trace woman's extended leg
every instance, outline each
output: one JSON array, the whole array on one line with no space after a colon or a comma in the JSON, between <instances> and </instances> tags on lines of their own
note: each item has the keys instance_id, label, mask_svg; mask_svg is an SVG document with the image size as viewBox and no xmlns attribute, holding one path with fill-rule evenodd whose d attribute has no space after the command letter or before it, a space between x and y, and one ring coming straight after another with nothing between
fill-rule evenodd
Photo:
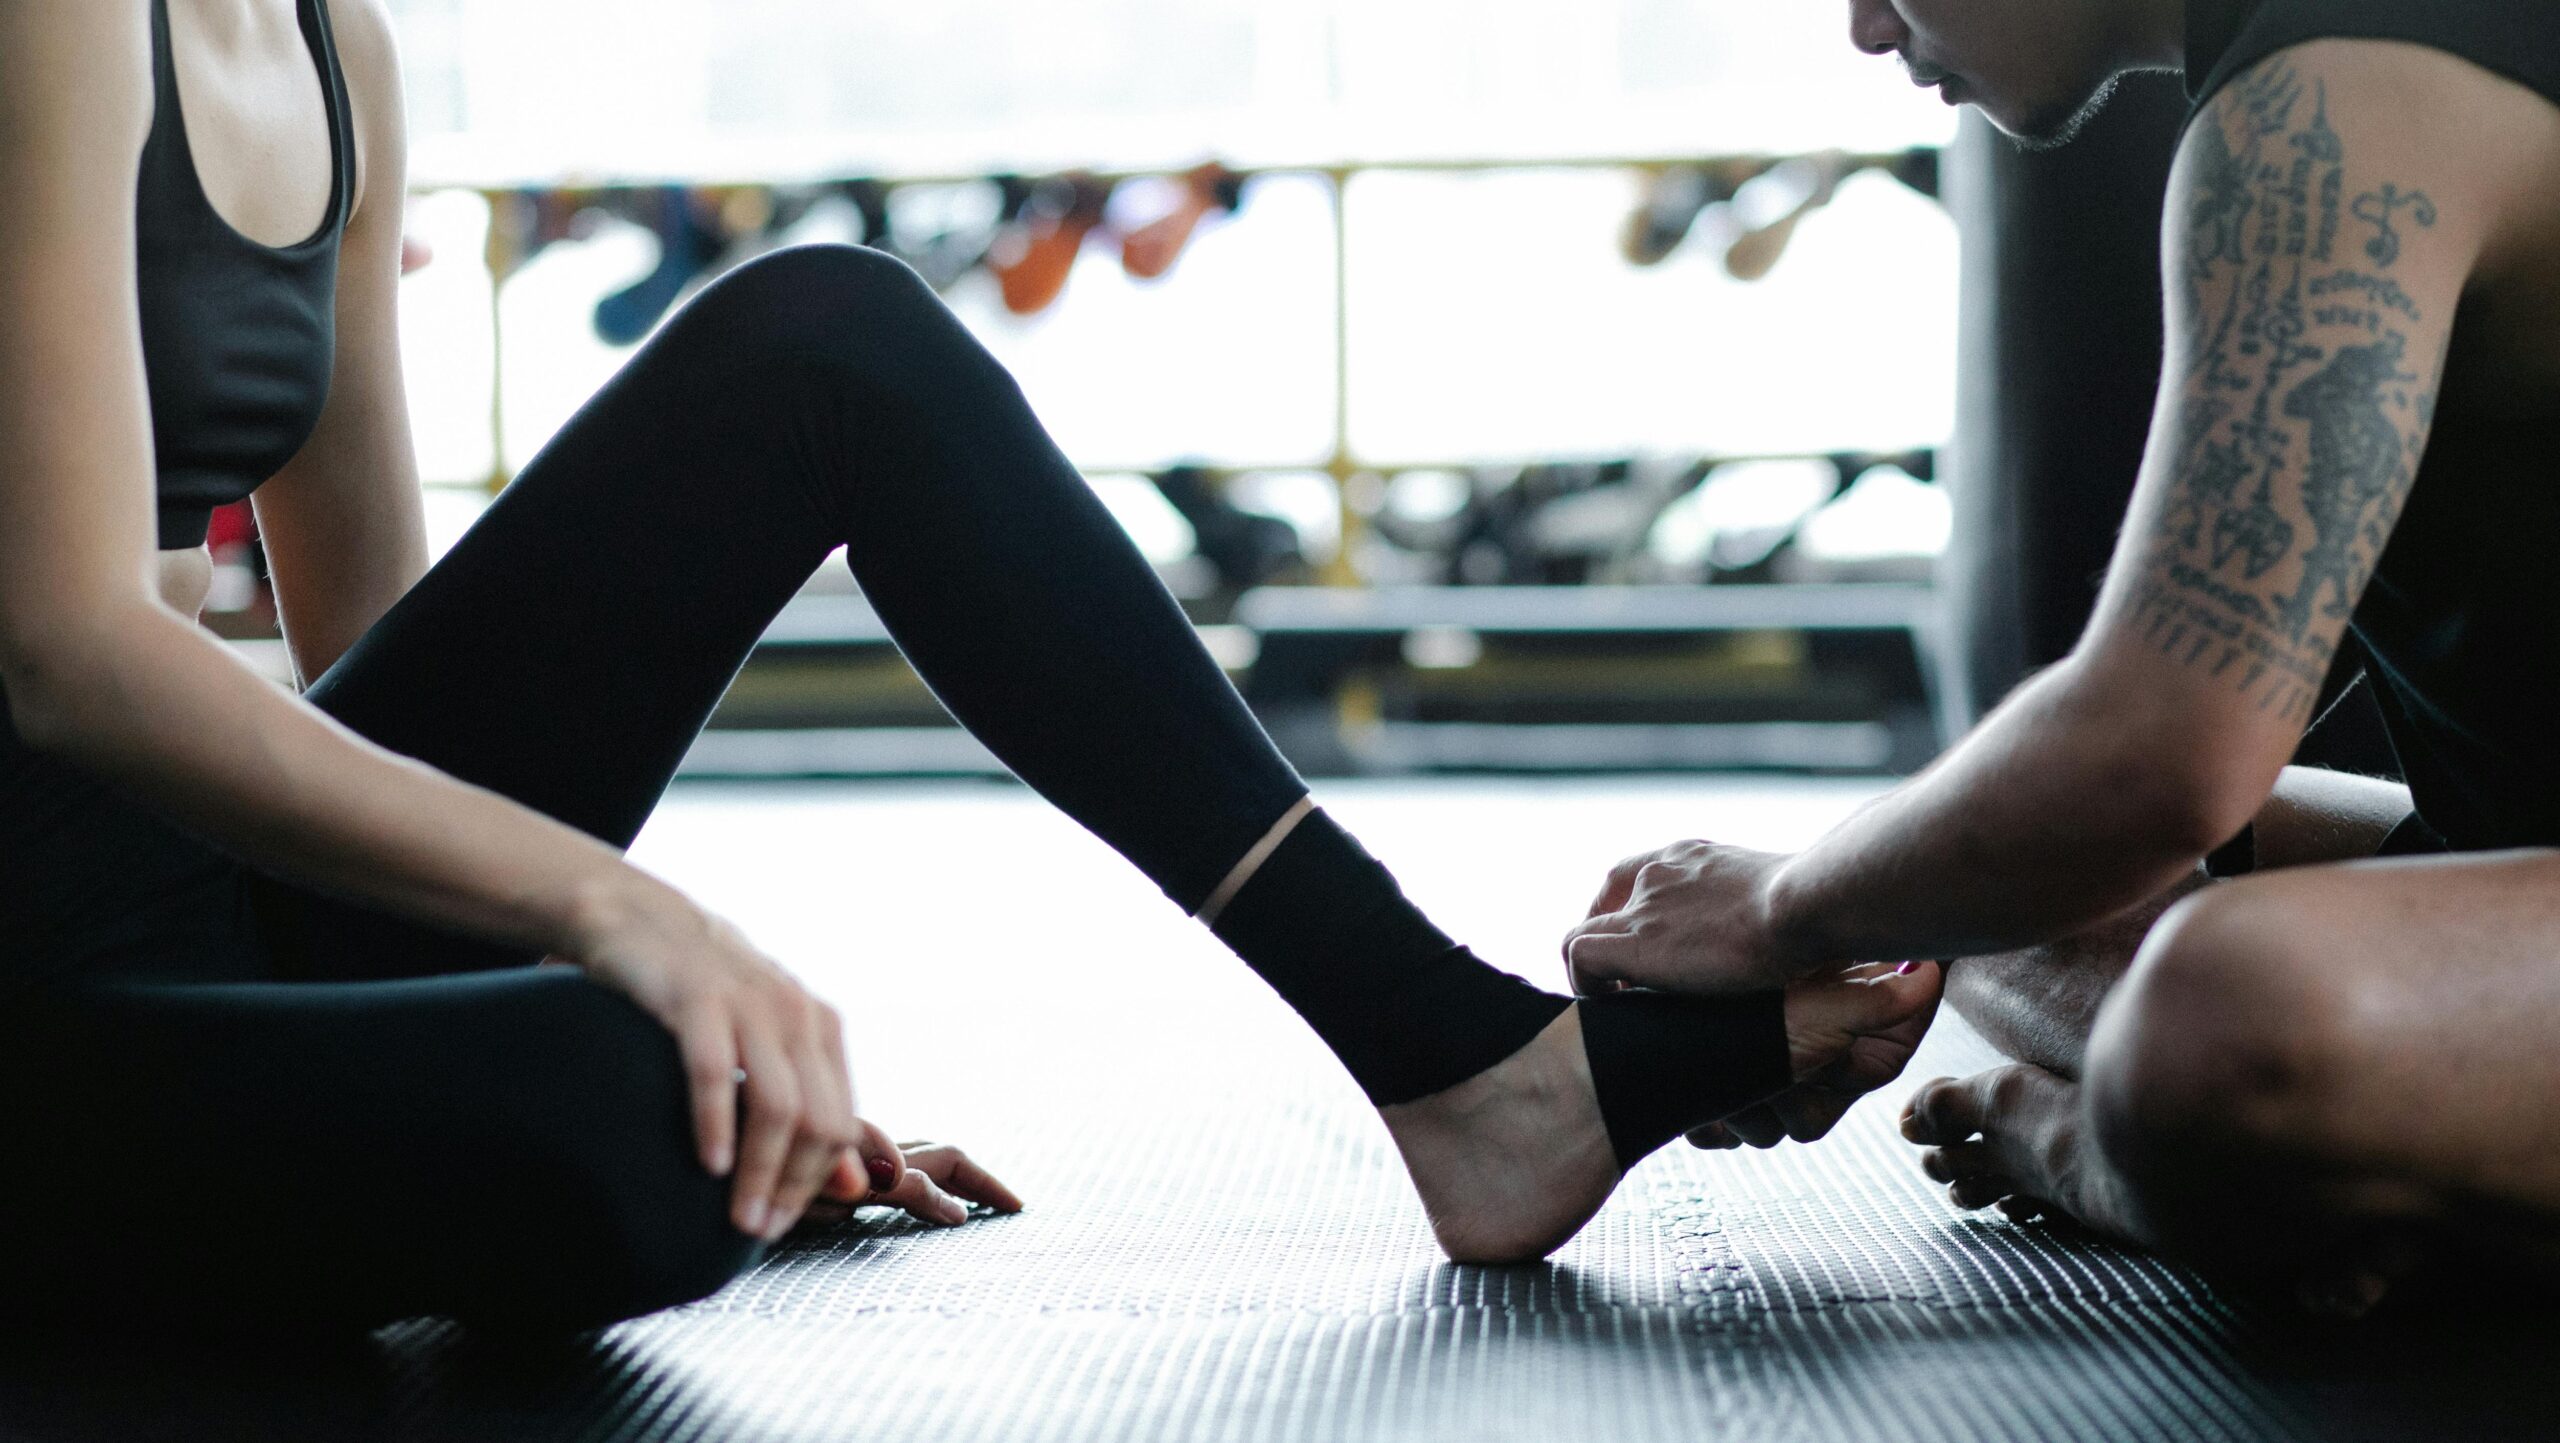
<instances>
[{"instance_id":1,"label":"woman's extended leg","mask_svg":"<svg viewBox=\"0 0 2560 1443\"><path fill-rule=\"evenodd\" d=\"M1124 533L1045 434L1010 378L909 270L875 252L810 246L769 256L710 287L572 421L452 554L314 689L314 700L372 738L617 842L628 842L764 624L838 544L899 644L950 710L1031 786L1100 836L1195 914L1306 794ZM1222 906L1215 930L1310 1022L1382 1108L1438 1098L1543 1044L1572 1065L1525 1091L1562 1109L1540 1132L1587 1131L1624 1166L1683 1129L1777 1091L1792 1079L1776 996L1716 1003L1627 994L1572 1006L1485 965L1433 928L1351 837L1317 812L1291 830ZM401 956L382 919L301 898L273 909L305 959ZM1488 1253L1552 1245L1553 1218L1491 1242ZM456 966L453 943L410 932L418 966ZM1416 1114L1388 1114L1408 1143Z\"/></svg>"}]
</instances>

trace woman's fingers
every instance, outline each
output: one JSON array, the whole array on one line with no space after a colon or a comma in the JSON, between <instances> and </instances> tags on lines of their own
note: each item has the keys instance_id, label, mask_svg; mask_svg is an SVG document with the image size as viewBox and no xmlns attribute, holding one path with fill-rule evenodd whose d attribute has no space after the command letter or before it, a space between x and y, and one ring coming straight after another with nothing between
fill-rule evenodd
<instances>
[{"instance_id":1,"label":"woman's fingers","mask_svg":"<svg viewBox=\"0 0 2560 1443\"><path fill-rule=\"evenodd\" d=\"M874 1124L856 1118L856 1142L840 1151L820 1188L820 1197L829 1202L850 1207L875 1204L902 1181L908 1167L899 1147L888 1142L885 1135Z\"/></svg>"},{"instance_id":2,"label":"woman's fingers","mask_svg":"<svg viewBox=\"0 0 2560 1443\"><path fill-rule=\"evenodd\" d=\"M792 1142L769 1205L768 1239L779 1237L795 1225L846 1151L852 1130L848 1122L830 1119L831 1109L823 1105L806 1109L800 1127ZM804 1094L820 1090L824 1083L813 1077L804 1082Z\"/></svg>"},{"instance_id":3,"label":"woman's fingers","mask_svg":"<svg viewBox=\"0 0 2560 1443\"><path fill-rule=\"evenodd\" d=\"M920 1220L954 1225L968 1220L968 1202L977 1202L1006 1213L1019 1212L1024 1204L1007 1186L955 1147L928 1143L906 1144L908 1169L897 1190L874 1201L901 1208Z\"/></svg>"},{"instance_id":4,"label":"woman's fingers","mask_svg":"<svg viewBox=\"0 0 2560 1443\"><path fill-rule=\"evenodd\" d=\"M852 1149L840 1153L820 1188L820 1197L827 1202L849 1205L859 1205L867 1200L871 1191L864 1158Z\"/></svg>"},{"instance_id":5,"label":"woman's fingers","mask_svg":"<svg viewBox=\"0 0 2560 1443\"><path fill-rule=\"evenodd\" d=\"M847 1070L842 1059L840 1019L833 1010L793 987L773 1003L779 1024L794 1035L801 1113L769 1205L768 1238L778 1237L795 1223L850 1149L863 1153L867 1176L870 1160L878 1157L884 1173L893 1176L901 1168L894 1147L852 1114Z\"/></svg>"},{"instance_id":6,"label":"woman's fingers","mask_svg":"<svg viewBox=\"0 0 2560 1443\"><path fill-rule=\"evenodd\" d=\"M967 1205L950 1195L922 1170L909 1168L894 1189L871 1200L874 1204L899 1208L920 1221L943 1225L956 1225L968 1219Z\"/></svg>"},{"instance_id":7,"label":"woman's fingers","mask_svg":"<svg viewBox=\"0 0 2560 1443\"><path fill-rule=\"evenodd\" d=\"M860 1110L856 1097L845 1047L844 1023L833 1007L820 1003L817 1008L817 1018L828 1075L833 1085L833 1095L845 1120L857 1118Z\"/></svg>"},{"instance_id":8,"label":"woman's fingers","mask_svg":"<svg viewBox=\"0 0 2560 1443\"><path fill-rule=\"evenodd\" d=\"M980 1204L1004 1213L1020 1212L1025 1204L1011 1189L955 1147L925 1141L892 1145L871 1123L859 1124L864 1137L840 1158L822 1189L823 1202L813 1203L812 1211L840 1218L856 1206L883 1206L901 1209L922 1222L952 1226L967 1221L969 1204ZM885 1189L870 1186L864 1153L904 1158L893 1185Z\"/></svg>"},{"instance_id":9,"label":"woman's fingers","mask_svg":"<svg viewBox=\"0 0 2560 1443\"><path fill-rule=\"evenodd\" d=\"M875 1124L857 1117L852 1148L854 1165L862 1170L872 1200L892 1190L902 1182L910 1167L903 1149Z\"/></svg>"},{"instance_id":10,"label":"woman's fingers","mask_svg":"<svg viewBox=\"0 0 2560 1443\"><path fill-rule=\"evenodd\" d=\"M768 1240L780 1237L798 1222L834 1168L835 1160L844 1154L844 1146L813 1130L804 1129L793 1145L769 1204Z\"/></svg>"},{"instance_id":11,"label":"woman's fingers","mask_svg":"<svg viewBox=\"0 0 2560 1443\"><path fill-rule=\"evenodd\" d=\"M698 1152L705 1169L715 1177L728 1175L734 1163L737 1119L737 1055L734 1027L725 1015L704 1012L689 1019L677 1036L686 1071Z\"/></svg>"},{"instance_id":12,"label":"woman's fingers","mask_svg":"<svg viewBox=\"0 0 2560 1443\"><path fill-rule=\"evenodd\" d=\"M930 1177L940 1187L961 1198L1009 1213L1021 1211L1023 1202L1012 1190L955 1146L931 1143L906 1143L907 1166Z\"/></svg>"},{"instance_id":13,"label":"woman's fingers","mask_svg":"<svg viewBox=\"0 0 2560 1443\"><path fill-rule=\"evenodd\" d=\"M748 1076L745 1085L745 1131L740 1146L732 1202L734 1223L748 1235L765 1239L772 1229L774 1197L800 1131L803 1103L800 1093L800 1079L788 1053L779 1046L769 1022L760 1019L741 1031L740 1050Z\"/></svg>"}]
</instances>

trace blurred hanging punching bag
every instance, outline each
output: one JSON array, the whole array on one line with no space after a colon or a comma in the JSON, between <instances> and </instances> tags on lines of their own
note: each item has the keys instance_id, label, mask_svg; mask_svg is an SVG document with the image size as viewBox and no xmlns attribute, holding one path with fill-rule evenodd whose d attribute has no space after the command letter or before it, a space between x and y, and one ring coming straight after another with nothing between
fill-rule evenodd
<instances>
[{"instance_id":1,"label":"blurred hanging punching bag","mask_svg":"<svg viewBox=\"0 0 2560 1443\"><path fill-rule=\"evenodd\" d=\"M1941 578L1948 624L1950 680L1975 721L2032 672L2065 657L2085 625L2129 501L2147 437L2163 356L2159 235L2168 174L2187 106L2182 86L2173 75L2130 76L2104 111L2074 143L2050 153L2024 152L1969 110L1950 160L1948 195L1963 241L1957 428L1948 477L1957 524Z\"/></svg>"}]
</instances>

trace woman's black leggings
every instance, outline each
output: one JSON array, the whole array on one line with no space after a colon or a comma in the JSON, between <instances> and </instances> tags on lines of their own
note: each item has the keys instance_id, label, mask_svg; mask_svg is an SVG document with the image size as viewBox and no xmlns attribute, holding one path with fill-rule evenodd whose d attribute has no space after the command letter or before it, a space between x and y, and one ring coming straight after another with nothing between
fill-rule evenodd
<instances>
[{"instance_id":1,"label":"woman's black leggings","mask_svg":"<svg viewBox=\"0 0 2560 1443\"><path fill-rule=\"evenodd\" d=\"M457 546L311 690L311 701L373 740L619 845L632 841L737 669L777 611L837 545L905 653L951 711L1019 775L1195 913L1305 793L1114 519L1046 436L1010 378L908 269L868 250L813 246L767 256L709 287L574 418ZM676 1047L650 1018L580 974L261 878L66 769L31 756L0 728L0 968L41 978L0 1008L0 1307L360 1324L431 1312L523 1328L597 1324L707 1294L754 1256L726 1219L724 1187L694 1163ZM1435 929L1353 839L1318 813L1291 830L1216 919L1216 933L1304 1017L1379 1105L1427 1097L1515 1055L1571 1005L1486 965ZM1623 992L1583 1002L1578 1025L1602 1117L1622 1167L1697 1123L1759 1100L1790 1081L1778 996L1709 1000Z\"/></svg>"},{"instance_id":2,"label":"woman's black leggings","mask_svg":"<svg viewBox=\"0 0 2560 1443\"><path fill-rule=\"evenodd\" d=\"M761 631L835 546L844 545L865 592L940 699L1025 780L1119 849L1189 911L1304 793L1121 529L1041 429L1011 380L903 265L863 249L809 246L765 257L706 289L573 419L448 556L310 692L310 700L371 739L620 845L632 840ZM73 773L23 752L0 728L0 968L43 976L0 1000L0 1307L363 1324L434 1312L528 1326L591 1325L705 1295L755 1255L726 1219L725 1186L694 1163L675 1046L649 1017L579 974L260 878Z\"/></svg>"}]
</instances>

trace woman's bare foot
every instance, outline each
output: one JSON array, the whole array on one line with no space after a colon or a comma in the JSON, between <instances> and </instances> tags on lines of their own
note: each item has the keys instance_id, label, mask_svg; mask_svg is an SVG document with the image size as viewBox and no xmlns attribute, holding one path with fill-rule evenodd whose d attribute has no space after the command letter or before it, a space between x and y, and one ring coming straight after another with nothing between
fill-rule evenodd
<instances>
[{"instance_id":1,"label":"woman's bare foot","mask_svg":"<svg viewBox=\"0 0 2560 1443\"><path fill-rule=\"evenodd\" d=\"M1939 1079L1915 1093L1901 1123L1905 1139L1929 1147L1922 1164L1929 1177L1946 1184L1955 1206L1969 1210L1995 1206L2017 1222L2057 1214L2104 1235L2130 1242L2145 1242L2122 1182L2092 1142L2078 1085L2032 1063L2004 1066L1965 1080Z\"/></svg>"},{"instance_id":2,"label":"woman's bare foot","mask_svg":"<svg viewBox=\"0 0 2560 1443\"><path fill-rule=\"evenodd\" d=\"M1576 1008L1566 1011L1521 1050L1490 1070L1430 1097L1381 1109L1444 1252L1457 1262L1495 1264L1529 1261L1548 1255L1576 1234L1604 1205L1623 1173L1600 1110ZM1790 987L1785 1010L1791 1061L1799 1081L1826 1074L1865 1051L1860 1071L1873 1072L1878 1046L1907 1058L1910 1043L1892 1040L1935 1006L1941 980L1933 967L1906 974L1887 968L1863 968Z\"/></svg>"},{"instance_id":3,"label":"woman's bare foot","mask_svg":"<svg viewBox=\"0 0 2560 1443\"><path fill-rule=\"evenodd\" d=\"M1562 1245L1605 1204L1620 1175L1599 1108L1576 1009L1568 1009L1517 1053L1489 1070L1430 1097L1381 1109L1444 1253L1457 1262L1495 1264L1535 1260Z\"/></svg>"}]
</instances>

